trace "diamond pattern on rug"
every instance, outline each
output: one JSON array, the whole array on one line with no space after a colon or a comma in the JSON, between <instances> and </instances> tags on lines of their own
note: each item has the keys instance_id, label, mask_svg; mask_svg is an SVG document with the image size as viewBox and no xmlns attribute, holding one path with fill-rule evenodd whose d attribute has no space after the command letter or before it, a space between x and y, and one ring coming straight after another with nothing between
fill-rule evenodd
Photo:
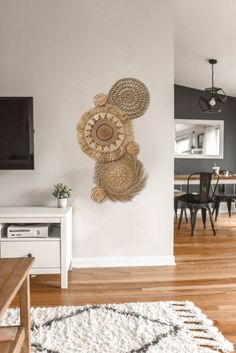
<instances>
[{"instance_id":1,"label":"diamond pattern on rug","mask_svg":"<svg viewBox=\"0 0 236 353\"><path fill-rule=\"evenodd\" d=\"M114 304L104 305L90 305L82 307L67 307L31 308L32 328L32 353L186 353L204 353L223 352L228 353L233 351L233 345L225 339L200 310L190 302L161 302L147 303ZM19 309L9 309L3 320L0 321L0 325L12 325L19 324Z\"/></svg>"}]
</instances>

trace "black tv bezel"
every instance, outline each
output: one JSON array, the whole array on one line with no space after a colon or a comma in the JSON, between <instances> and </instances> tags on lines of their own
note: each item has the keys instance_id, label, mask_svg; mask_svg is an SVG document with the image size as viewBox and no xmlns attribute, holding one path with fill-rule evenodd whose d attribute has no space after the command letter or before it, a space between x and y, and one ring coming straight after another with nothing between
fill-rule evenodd
<instances>
[{"instance_id":1,"label":"black tv bezel","mask_svg":"<svg viewBox=\"0 0 236 353\"><path fill-rule=\"evenodd\" d=\"M34 132L33 111L33 97L6 97L2 96L1 98L0 96L0 101L3 100L13 100L11 101L18 100L26 100L28 105L28 115L29 137L29 155L28 159L14 160L9 160L1 159L0 157L0 170L34 170L35 166L34 165ZM1 120L0 122L0 127L1 125Z\"/></svg>"}]
</instances>

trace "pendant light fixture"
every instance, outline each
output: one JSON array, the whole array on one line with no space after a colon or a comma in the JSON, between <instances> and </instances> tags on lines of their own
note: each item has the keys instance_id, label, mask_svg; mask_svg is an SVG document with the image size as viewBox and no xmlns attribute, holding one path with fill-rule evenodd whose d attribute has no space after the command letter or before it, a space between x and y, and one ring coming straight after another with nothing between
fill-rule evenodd
<instances>
[{"instance_id":1,"label":"pendant light fixture","mask_svg":"<svg viewBox=\"0 0 236 353\"><path fill-rule=\"evenodd\" d=\"M222 110L227 99L227 97L223 89L222 88L218 88L214 86L214 66L217 62L217 60L215 59L210 59L207 61L211 64L212 68L212 85L210 88L206 88L203 93L199 100L199 104L202 111L208 113L220 113Z\"/></svg>"}]
</instances>

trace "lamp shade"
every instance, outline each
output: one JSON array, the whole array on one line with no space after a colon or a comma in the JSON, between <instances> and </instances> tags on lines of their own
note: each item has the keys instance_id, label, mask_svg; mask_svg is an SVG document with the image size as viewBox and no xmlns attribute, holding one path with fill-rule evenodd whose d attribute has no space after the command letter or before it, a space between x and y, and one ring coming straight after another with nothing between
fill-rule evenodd
<instances>
[{"instance_id":1,"label":"lamp shade","mask_svg":"<svg viewBox=\"0 0 236 353\"><path fill-rule=\"evenodd\" d=\"M227 97L223 89L214 86L214 70L213 65L217 63L217 60L213 59L210 59L209 62L212 66L212 86L208 88L205 89L199 100L199 105L202 111L208 113L220 113L222 110L226 102L227 98Z\"/></svg>"}]
</instances>

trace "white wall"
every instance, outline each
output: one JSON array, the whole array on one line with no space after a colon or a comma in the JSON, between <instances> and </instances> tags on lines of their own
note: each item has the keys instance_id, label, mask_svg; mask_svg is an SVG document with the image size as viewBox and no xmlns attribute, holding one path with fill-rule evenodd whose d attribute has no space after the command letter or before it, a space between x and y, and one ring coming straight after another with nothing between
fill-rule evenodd
<instances>
[{"instance_id":1,"label":"white wall","mask_svg":"<svg viewBox=\"0 0 236 353\"><path fill-rule=\"evenodd\" d=\"M173 108L173 25L171 0L36 0L0 0L0 96L34 96L34 102L36 167L34 171L0 171L0 204L4 206L20 205L56 205L51 195L51 188L53 183L60 181L70 184L73 188L74 229L73 252L77 265L97 265L156 264L173 262L173 227L172 223L173 211L173 151L174 131ZM93 106L92 97L99 92L107 93L112 84L118 79L130 76L138 78L146 84L151 93L151 103L146 115L134 121L136 140L141 146L140 158L149 176L147 187L130 203L114 203L107 201L99 206L90 199L94 161L81 152L76 140L76 125L81 114Z\"/></svg>"}]
</instances>

